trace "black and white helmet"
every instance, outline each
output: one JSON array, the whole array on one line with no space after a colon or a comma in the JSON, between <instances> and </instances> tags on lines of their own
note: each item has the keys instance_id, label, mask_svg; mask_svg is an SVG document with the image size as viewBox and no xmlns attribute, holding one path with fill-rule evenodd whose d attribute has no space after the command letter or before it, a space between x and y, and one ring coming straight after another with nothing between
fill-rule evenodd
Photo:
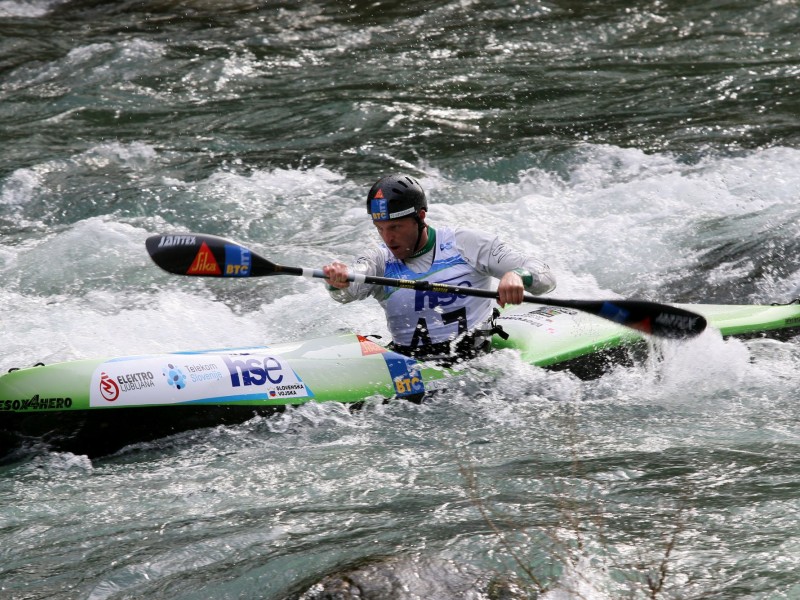
<instances>
[{"instance_id":1,"label":"black and white helmet","mask_svg":"<svg viewBox=\"0 0 800 600\"><path fill-rule=\"evenodd\" d=\"M425 193L418 181L407 175L390 175L379 179L371 188L367 197L367 210L373 221L384 221L401 218L417 216L420 210L427 210L427 202Z\"/></svg>"}]
</instances>

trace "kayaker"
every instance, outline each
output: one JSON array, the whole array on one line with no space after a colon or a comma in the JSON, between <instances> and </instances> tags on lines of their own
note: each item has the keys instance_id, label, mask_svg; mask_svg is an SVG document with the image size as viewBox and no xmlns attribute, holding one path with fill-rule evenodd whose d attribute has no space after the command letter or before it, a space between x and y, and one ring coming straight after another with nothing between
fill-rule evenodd
<instances>
[{"instance_id":1,"label":"kayaker","mask_svg":"<svg viewBox=\"0 0 800 600\"><path fill-rule=\"evenodd\" d=\"M492 276L498 279L498 305L521 304L524 291L539 295L555 289L555 279L545 263L514 248L494 235L469 228L439 226L435 229L425 222L428 206L425 193L418 181L407 175L389 175L378 180L369 190L366 207L383 242L381 246L368 249L349 266L337 260L323 267L330 294L337 301L343 303L375 297L384 309L392 339L391 349L405 355L423 358L471 358L489 349L497 311L491 299L347 282L348 269L367 275L416 280L420 279L460 286L489 289Z\"/></svg>"}]
</instances>

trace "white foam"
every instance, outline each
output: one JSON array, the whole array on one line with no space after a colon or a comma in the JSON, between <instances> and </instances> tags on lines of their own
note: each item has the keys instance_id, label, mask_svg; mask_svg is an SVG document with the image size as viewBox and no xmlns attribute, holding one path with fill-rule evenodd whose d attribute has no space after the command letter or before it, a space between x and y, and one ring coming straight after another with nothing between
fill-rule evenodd
<instances>
[{"instance_id":1,"label":"white foam","mask_svg":"<svg viewBox=\"0 0 800 600\"><path fill-rule=\"evenodd\" d=\"M32 18L41 17L47 15L54 7L67 1L68 0L2 0L0 3L0 18Z\"/></svg>"},{"instance_id":2,"label":"white foam","mask_svg":"<svg viewBox=\"0 0 800 600\"><path fill-rule=\"evenodd\" d=\"M704 229L708 220L728 220L741 214L738 237L770 218L792 224L800 215L796 205L796 190L800 188L800 151L788 148L763 149L741 157L709 157L695 165L686 164L669 155L648 155L638 150L601 146L586 146L578 150L566 173L560 174L533 168L520 174L520 181L504 184L470 181L459 186L451 182L422 180L425 187L434 190L429 213L432 221L442 216L443 221L492 229L546 259L559 275L559 292L586 287L574 278L592 277L600 287L610 290L623 290L633 282L638 287L658 288L661 274L693 269L697 252L686 245L702 243L711 232ZM769 209L774 213L762 217L760 212Z\"/></svg>"},{"instance_id":3,"label":"white foam","mask_svg":"<svg viewBox=\"0 0 800 600\"><path fill-rule=\"evenodd\" d=\"M55 159L15 170L0 186L0 205L24 205L37 198L39 194L50 195L63 186L63 181L68 180L69 176L87 171L95 171L117 165L133 171L149 172L158 158L158 153L153 146L140 142L125 143L109 142L96 145L67 159Z\"/></svg>"},{"instance_id":4,"label":"white foam","mask_svg":"<svg viewBox=\"0 0 800 600\"><path fill-rule=\"evenodd\" d=\"M19 205L27 203L33 198L36 192L42 186L42 176L33 168L23 168L15 170L4 182L0 190L0 204L13 205Z\"/></svg>"}]
</instances>

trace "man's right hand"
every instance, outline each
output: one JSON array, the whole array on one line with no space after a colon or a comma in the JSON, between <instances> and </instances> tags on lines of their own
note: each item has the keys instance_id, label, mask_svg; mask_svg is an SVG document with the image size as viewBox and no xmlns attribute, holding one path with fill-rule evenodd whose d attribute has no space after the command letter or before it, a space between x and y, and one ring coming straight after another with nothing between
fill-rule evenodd
<instances>
[{"instance_id":1,"label":"man's right hand","mask_svg":"<svg viewBox=\"0 0 800 600\"><path fill-rule=\"evenodd\" d=\"M322 268L323 272L326 276L325 281L331 286L338 289L344 289L349 287L350 283L347 279L348 271L347 265L338 261L334 261L333 263L327 265Z\"/></svg>"}]
</instances>

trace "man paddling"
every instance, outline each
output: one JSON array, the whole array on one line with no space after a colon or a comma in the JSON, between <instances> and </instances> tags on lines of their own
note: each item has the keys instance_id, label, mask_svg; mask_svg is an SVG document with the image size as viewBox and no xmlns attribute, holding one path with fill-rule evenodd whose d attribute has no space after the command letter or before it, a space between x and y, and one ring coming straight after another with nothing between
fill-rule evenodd
<instances>
[{"instance_id":1,"label":"man paddling","mask_svg":"<svg viewBox=\"0 0 800 600\"><path fill-rule=\"evenodd\" d=\"M499 305L521 304L525 290L536 295L554 290L555 280L546 264L515 249L495 236L473 229L441 227L435 229L426 223L427 201L424 191L416 180L406 175L389 175L378 180L368 192L367 209L383 242L381 246L369 249L349 267L337 260L323 268L331 296L341 304L374 296L384 309L392 339L392 349L402 354L422 358L471 358L489 349L495 314L491 299L356 283L347 281L348 270L365 275L427 281L488 290L492 276L500 280L497 288Z\"/></svg>"}]
</instances>

